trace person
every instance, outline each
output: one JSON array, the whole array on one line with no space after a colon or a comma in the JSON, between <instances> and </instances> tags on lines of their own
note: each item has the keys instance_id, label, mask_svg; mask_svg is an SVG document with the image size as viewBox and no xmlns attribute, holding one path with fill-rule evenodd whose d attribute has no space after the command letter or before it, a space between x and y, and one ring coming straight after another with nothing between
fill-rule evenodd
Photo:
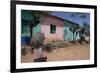
<instances>
[{"instance_id":1,"label":"person","mask_svg":"<svg viewBox=\"0 0 100 73\"><path fill-rule=\"evenodd\" d=\"M37 50L37 48L34 49L34 62L43 62L47 61L47 58L46 53L40 46Z\"/></svg>"},{"instance_id":2,"label":"person","mask_svg":"<svg viewBox=\"0 0 100 73\"><path fill-rule=\"evenodd\" d=\"M33 36L31 40L31 45L33 49L34 47L34 58L33 56L34 60L33 58L34 62L42 62L47 61L47 58L46 53L43 49L43 45L45 38L45 37L44 33L39 32L37 33Z\"/></svg>"}]
</instances>

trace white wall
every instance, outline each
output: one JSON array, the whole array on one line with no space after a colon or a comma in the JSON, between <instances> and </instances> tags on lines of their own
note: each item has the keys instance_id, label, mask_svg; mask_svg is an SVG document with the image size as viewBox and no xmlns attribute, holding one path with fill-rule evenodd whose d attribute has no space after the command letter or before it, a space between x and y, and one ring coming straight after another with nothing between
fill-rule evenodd
<instances>
[{"instance_id":1,"label":"white wall","mask_svg":"<svg viewBox=\"0 0 100 73\"><path fill-rule=\"evenodd\" d=\"M0 73L11 73L9 72L10 70L9 71L10 67L9 69L10 65L10 0L0 0ZM100 4L99 0L32 0L35 1L44 1L48 2L46 1L51 2L68 3L72 3L85 4L89 4L93 5L91 4L95 5L98 4L98 67L96 68L92 68L78 69L63 70L53 71L49 71L35 72L38 73L45 73L43 72L48 73L56 73L54 72L58 73L56 72L61 73L99 73L100 71L100 56L99 58L100 54L100 44L99 46L100 40L100 33L99 35L100 27L99 29L100 25L100 19L99 21L100 17L99 18L100 14L100 7L99 3Z\"/></svg>"}]
</instances>

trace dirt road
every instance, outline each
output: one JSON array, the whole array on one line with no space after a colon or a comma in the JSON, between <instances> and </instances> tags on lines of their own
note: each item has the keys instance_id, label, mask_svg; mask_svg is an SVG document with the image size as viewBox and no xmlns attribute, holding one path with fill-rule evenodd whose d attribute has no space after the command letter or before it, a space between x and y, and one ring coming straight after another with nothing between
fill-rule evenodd
<instances>
[{"instance_id":1,"label":"dirt road","mask_svg":"<svg viewBox=\"0 0 100 73\"><path fill-rule=\"evenodd\" d=\"M82 45L78 44L79 45L75 45L64 48L60 48L52 50L52 52L47 53L47 57L48 57L47 61L61 61L74 60L85 60L90 58L90 48L89 44ZM29 53L24 56L21 56L21 59L22 63L28 63L33 62L33 56L34 54Z\"/></svg>"}]
</instances>

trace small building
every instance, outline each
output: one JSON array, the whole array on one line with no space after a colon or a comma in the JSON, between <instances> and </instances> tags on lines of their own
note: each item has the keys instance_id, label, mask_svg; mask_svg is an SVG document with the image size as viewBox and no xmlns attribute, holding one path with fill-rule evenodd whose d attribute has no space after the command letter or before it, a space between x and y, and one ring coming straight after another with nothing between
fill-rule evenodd
<instances>
[{"instance_id":1,"label":"small building","mask_svg":"<svg viewBox=\"0 0 100 73\"><path fill-rule=\"evenodd\" d=\"M68 20L63 19L56 16L51 15L47 14L43 14L43 17L41 18L43 18L40 22L40 23L33 27L32 33L34 36L37 32L41 32L44 33L45 37L45 41L62 41L63 40L68 41L72 41L73 39L73 35L72 31L70 31L70 28L72 28L72 26L80 25L78 24L77 24ZM26 37L30 37L30 29L29 22L32 21L33 18L31 13L27 11L25 13L24 10L21 14L22 16L21 21L22 19L22 25L21 23L22 27L21 30L22 28L22 39ZM74 38L76 40L80 39L79 38L79 32L78 35L75 37ZM76 34L77 33L74 34L75 36Z\"/></svg>"}]
</instances>

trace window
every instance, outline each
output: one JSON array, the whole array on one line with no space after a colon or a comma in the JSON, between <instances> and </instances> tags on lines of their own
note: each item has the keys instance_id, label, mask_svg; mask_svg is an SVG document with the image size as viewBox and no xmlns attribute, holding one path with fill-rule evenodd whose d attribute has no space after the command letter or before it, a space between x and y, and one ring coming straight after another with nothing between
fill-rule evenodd
<instances>
[{"instance_id":1,"label":"window","mask_svg":"<svg viewBox=\"0 0 100 73\"><path fill-rule=\"evenodd\" d=\"M56 25L52 25L51 23L50 28L50 33L56 33Z\"/></svg>"}]
</instances>

